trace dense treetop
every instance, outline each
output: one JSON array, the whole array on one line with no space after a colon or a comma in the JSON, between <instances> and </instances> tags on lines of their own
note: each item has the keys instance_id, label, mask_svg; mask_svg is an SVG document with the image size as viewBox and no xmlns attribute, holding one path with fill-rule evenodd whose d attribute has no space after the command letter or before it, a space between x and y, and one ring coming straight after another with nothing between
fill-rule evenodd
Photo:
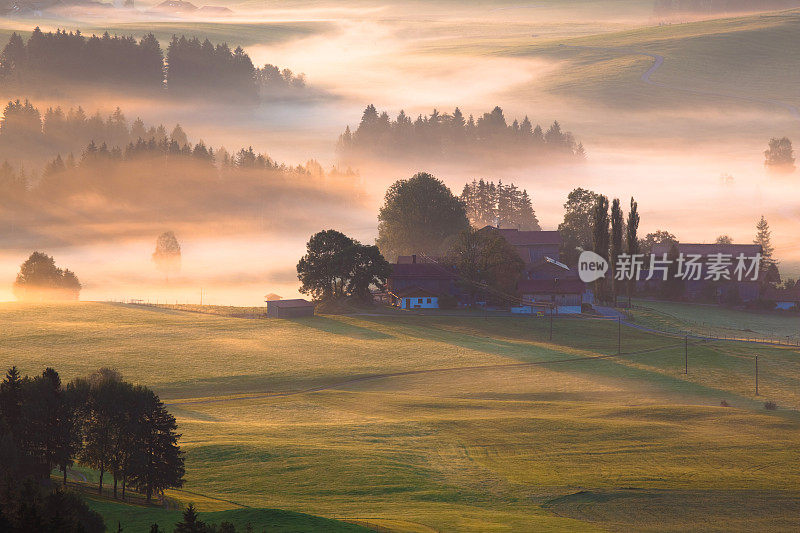
<instances>
[{"instance_id":1,"label":"dense treetop","mask_svg":"<svg viewBox=\"0 0 800 533\"><path fill-rule=\"evenodd\" d=\"M420 254L439 255L443 254L458 234L469 228L465 205L444 183L428 173L418 173L409 179L396 181L386 192L384 204L380 209L378 217L379 223L376 243L386 258L393 262L400 255Z\"/></svg>"}]
</instances>

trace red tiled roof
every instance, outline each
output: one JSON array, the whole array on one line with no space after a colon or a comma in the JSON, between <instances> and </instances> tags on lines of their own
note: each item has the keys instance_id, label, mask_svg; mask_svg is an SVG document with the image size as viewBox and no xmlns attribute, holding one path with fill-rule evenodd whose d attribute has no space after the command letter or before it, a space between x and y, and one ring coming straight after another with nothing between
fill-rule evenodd
<instances>
[{"instance_id":1,"label":"red tiled roof","mask_svg":"<svg viewBox=\"0 0 800 533\"><path fill-rule=\"evenodd\" d=\"M418 287L410 287L400 291L392 293L395 296L399 298L412 297L438 297L439 293L417 286Z\"/></svg>"},{"instance_id":2,"label":"red tiled roof","mask_svg":"<svg viewBox=\"0 0 800 533\"><path fill-rule=\"evenodd\" d=\"M580 279L553 279L551 280L521 280L518 284L518 292L524 294L582 294L585 290L585 285Z\"/></svg>"},{"instance_id":3,"label":"red tiled roof","mask_svg":"<svg viewBox=\"0 0 800 533\"><path fill-rule=\"evenodd\" d=\"M269 301L268 304L279 308L287 308L310 307L314 307L315 304L306 300L302 299L288 299L286 300L281 300Z\"/></svg>"},{"instance_id":4,"label":"red tiled roof","mask_svg":"<svg viewBox=\"0 0 800 533\"><path fill-rule=\"evenodd\" d=\"M431 263L406 263L402 264L396 264L392 265L392 278L407 278L444 279L453 279L456 277L454 273L448 271L446 267Z\"/></svg>"}]
</instances>

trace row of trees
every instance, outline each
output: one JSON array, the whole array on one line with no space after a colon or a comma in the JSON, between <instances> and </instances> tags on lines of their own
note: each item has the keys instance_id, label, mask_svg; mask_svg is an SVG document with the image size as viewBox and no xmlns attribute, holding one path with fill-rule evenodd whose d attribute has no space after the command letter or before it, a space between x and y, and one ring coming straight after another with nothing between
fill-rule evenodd
<instances>
[{"instance_id":1,"label":"row of trees","mask_svg":"<svg viewBox=\"0 0 800 533\"><path fill-rule=\"evenodd\" d=\"M626 220L619 199L614 199L609 206L608 197L583 189L576 189L568 196L566 220L559 229L565 242L569 239L570 243L579 243L576 247L563 250L569 256L561 258L571 264L574 254L589 248L608 261L611 275L596 282L595 293L599 301L614 301L625 290L630 298L635 288L635 280L618 281L615 276L618 259L621 254L651 254L655 245L669 245L668 259L672 262L666 280L660 287L659 296L673 299L682 297L684 288L678 272L678 239L668 231L660 230L648 234L642 239L637 238L640 219L635 198L630 198L630 208ZM762 247L760 270L763 274L760 279L763 289L769 286L777 286L781 280L777 262L775 258L768 221L763 215L756 225L756 236L752 242ZM715 244L733 244L729 235L721 235L715 240ZM587 228L591 233L591 247L584 247Z\"/></svg>"},{"instance_id":2,"label":"row of trees","mask_svg":"<svg viewBox=\"0 0 800 533\"><path fill-rule=\"evenodd\" d=\"M440 114L436 109L428 116L420 115L414 120L401 111L393 121L385 111L379 114L374 105L368 105L356 130L351 132L349 125L339 139L337 149L340 156L347 161L368 157L392 158L451 157L462 160L489 157L503 159L529 159L561 157L569 159L581 159L586 156L582 144L576 142L571 133L562 131L560 124L556 120L545 133L539 124L534 127L528 117L508 123L501 108L497 107L476 119L471 115L466 119L458 107L451 114Z\"/></svg>"},{"instance_id":3,"label":"row of trees","mask_svg":"<svg viewBox=\"0 0 800 533\"><path fill-rule=\"evenodd\" d=\"M595 234L594 236L596 205L605 197L589 189L577 188L570 192L564 205L565 214L563 220L558 227L562 242L560 252L560 260L568 265L576 265L581 252L585 250L594 250ZM622 222L621 229L626 241L636 238L639 243L635 246L629 246L629 249L636 249L640 253L649 254L655 244L678 244L675 236L665 230L657 230L646 235L640 239L635 235L638 231L638 223L634 235L628 235L628 231L633 231L630 220ZM636 213L634 218L638 221L638 210L634 210L634 201L631 205L631 213ZM604 203L609 204L606 197Z\"/></svg>"},{"instance_id":4,"label":"row of trees","mask_svg":"<svg viewBox=\"0 0 800 533\"><path fill-rule=\"evenodd\" d=\"M122 147L141 140L153 140L156 144L174 140L180 148L188 143L188 135L178 123L169 131L164 125L148 126L138 117L130 124L119 107L105 118L98 110L89 117L81 106L71 108L65 112L60 106L50 107L43 113L28 100L16 100L7 102L0 120L0 156L17 160L37 160L44 157L51 157L55 153L78 152L90 142Z\"/></svg>"},{"instance_id":5,"label":"row of trees","mask_svg":"<svg viewBox=\"0 0 800 533\"><path fill-rule=\"evenodd\" d=\"M79 30L75 32L63 30L45 33L37 26L26 42L17 32L13 33L0 55L0 83L8 87L43 94L55 94L71 87L81 89L88 85L118 90L122 88L161 92L165 90L180 97L224 98L228 102L250 102L289 89L300 89L306 86L304 76L296 76L288 69L281 70L269 63L261 69L255 68L248 54L239 46L232 50L227 43L212 44L209 40L173 36L164 54L159 42L151 32L137 41L131 36L111 36L107 31L101 36L85 37Z\"/></svg>"},{"instance_id":6,"label":"row of trees","mask_svg":"<svg viewBox=\"0 0 800 533\"><path fill-rule=\"evenodd\" d=\"M132 487L145 495L147 501L165 489L183 485L184 461L179 447L176 423L156 394L146 387L125 382L116 371L102 369L85 378L76 378L64 386L58 373L50 367L34 378L22 377L15 366L8 370L0 389L0 476L12 495L30 480L30 486L47 486L53 469L61 470L66 487L68 469L77 461L99 471L98 491L102 492L105 475L110 473L113 480L113 496L125 499L127 490ZM64 521L65 517L53 517L48 509L56 493L56 500L65 498L62 491L43 496L44 504L37 513L4 490L0 510L0 525L4 521L18 531L103 531L102 520L88 512L78 512L78 516L65 515L70 521L83 523L83 530L71 523L63 529L42 522L54 520ZM71 502L80 510L79 500Z\"/></svg>"},{"instance_id":7,"label":"row of trees","mask_svg":"<svg viewBox=\"0 0 800 533\"><path fill-rule=\"evenodd\" d=\"M296 231L310 226L313 212L340 210L345 217L351 216L353 203L361 203L365 198L358 176L350 170L324 169L315 160L291 168L247 147L230 154L226 149L212 149L201 142L180 147L175 139L159 142L152 139L129 144L125 149L90 142L79 156L56 157L47 163L39 176L20 167L0 163L0 225L7 229L0 237L0 241L20 246L37 234L46 236L52 243L82 241L130 234L132 227L144 238L162 231L165 226L181 232L190 225L193 231L205 229L219 231L219 222L224 220L229 231Z\"/></svg>"},{"instance_id":8,"label":"row of trees","mask_svg":"<svg viewBox=\"0 0 800 533\"><path fill-rule=\"evenodd\" d=\"M541 230L538 220L533 209L530 197L525 189L520 190L515 184L504 185L501 180L496 184L492 181L486 181L482 179L465 184L460 197L466 207L468 217L472 225L479 228L490 225L502 228L515 228L521 230Z\"/></svg>"},{"instance_id":9,"label":"row of trees","mask_svg":"<svg viewBox=\"0 0 800 533\"><path fill-rule=\"evenodd\" d=\"M633 255L641 253L641 248L638 236L638 228L640 221L637 203L632 196L630 200L630 209L626 223L619 199L615 198L611 204L610 217L608 198L602 195L597 195L592 212L592 248L594 252L609 261L611 275L609 284L604 277L597 280L595 288L595 296L601 301L613 301L615 305L624 283L629 299L632 295L635 281L630 279L626 282L618 281L614 275L617 268L618 257L624 253Z\"/></svg>"}]
</instances>

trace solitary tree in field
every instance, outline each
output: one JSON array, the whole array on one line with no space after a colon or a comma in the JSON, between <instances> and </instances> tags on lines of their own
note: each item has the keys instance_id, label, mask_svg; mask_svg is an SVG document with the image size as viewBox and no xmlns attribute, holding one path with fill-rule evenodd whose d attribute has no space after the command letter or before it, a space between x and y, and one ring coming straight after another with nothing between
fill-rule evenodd
<instances>
[{"instance_id":1,"label":"solitary tree in field","mask_svg":"<svg viewBox=\"0 0 800 533\"><path fill-rule=\"evenodd\" d=\"M399 180L390 187L386 194L384 204L380 209L377 244L384 257L394 261L399 255L422 254L440 254L446 250L448 241L469 227L469 223L464 203L454 195L444 183L427 173L419 173L407 180Z\"/></svg>"},{"instance_id":2,"label":"solitary tree in field","mask_svg":"<svg viewBox=\"0 0 800 533\"><path fill-rule=\"evenodd\" d=\"M77 300L81 289L81 285L76 275L70 270L57 267L52 257L40 252L33 252L22 265L13 286L13 291L18 300Z\"/></svg>"},{"instance_id":3,"label":"solitary tree in field","mask_svg":"<svg viewBox=\"0 0 800 533\"><path fill-rule=\"evenodd\" d=\"M795 169L795 162L794 153L791 140L785 137L779 139L775 138L770 139L768 149L764 152L765 158L765 165L769 169L777 172L786 173L792 173Z\"/></svg>"},{"instance_id":4,"label":"solitary tree in field","mask_svg":"<svg viewBox=\"0 0 800 533\"><path fill-rule=\"evenodd\" d=\"M175 235L171 230L163 233L157 238L156 247L152 257L157 269L161 272L169 279L169 275L179 273L181 266L181 247Z\"/></svg>"}]
</instances>

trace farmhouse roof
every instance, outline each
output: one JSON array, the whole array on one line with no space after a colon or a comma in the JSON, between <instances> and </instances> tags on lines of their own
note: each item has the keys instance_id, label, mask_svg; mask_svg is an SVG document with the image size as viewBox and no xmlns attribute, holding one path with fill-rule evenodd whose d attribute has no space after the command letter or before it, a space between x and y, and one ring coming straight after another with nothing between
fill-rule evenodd
<instances>
[{"instance_id":1,"label":"farmhouse roof","mask_svg":"<svg viewBox=\"0 0 800 533\"><path fill-rule=\"evenodd\" d=\"M457 276L445 267L432 263L402 263L392 265L392 278L414 278L437 279L445 280L449 279L453 279Z\"/></svg>"},{"instance_id":2,"label":"farmhouse roof","mask_svg":"<svg viewBox=\"0 0 800 533\"><path fill-rule=\"evenodd\" d=\"M291 308L310 307L314 307L315 304L304 299L288 299L286 300L276 300L268 302L270 306L274 306L278 308Z\"/></svg>"},{"instance_id":3,"label":"farmhouse roof","mask_svg":"<svg viewBox=\"0 0 800 533\"><path fill-rule=\"evenodd\" d=\"M585 290L585 285L580 279L545 279L543 280L521 280L518 284L518 292L525 294L582 294Z\"/></svg>"},{"instance_id":4,"label":"farmhouse roof","mask_svg":"<svg viewBox=\"0 0 800 533\"><path fill-rule=\"evenodd\" d=\"M412 297L438 297L439 293L424 288L422 287L416 286L414 287L410 287L403 290L392 293L395 296L399 298Z\"/></svg>"}]
</instances>

